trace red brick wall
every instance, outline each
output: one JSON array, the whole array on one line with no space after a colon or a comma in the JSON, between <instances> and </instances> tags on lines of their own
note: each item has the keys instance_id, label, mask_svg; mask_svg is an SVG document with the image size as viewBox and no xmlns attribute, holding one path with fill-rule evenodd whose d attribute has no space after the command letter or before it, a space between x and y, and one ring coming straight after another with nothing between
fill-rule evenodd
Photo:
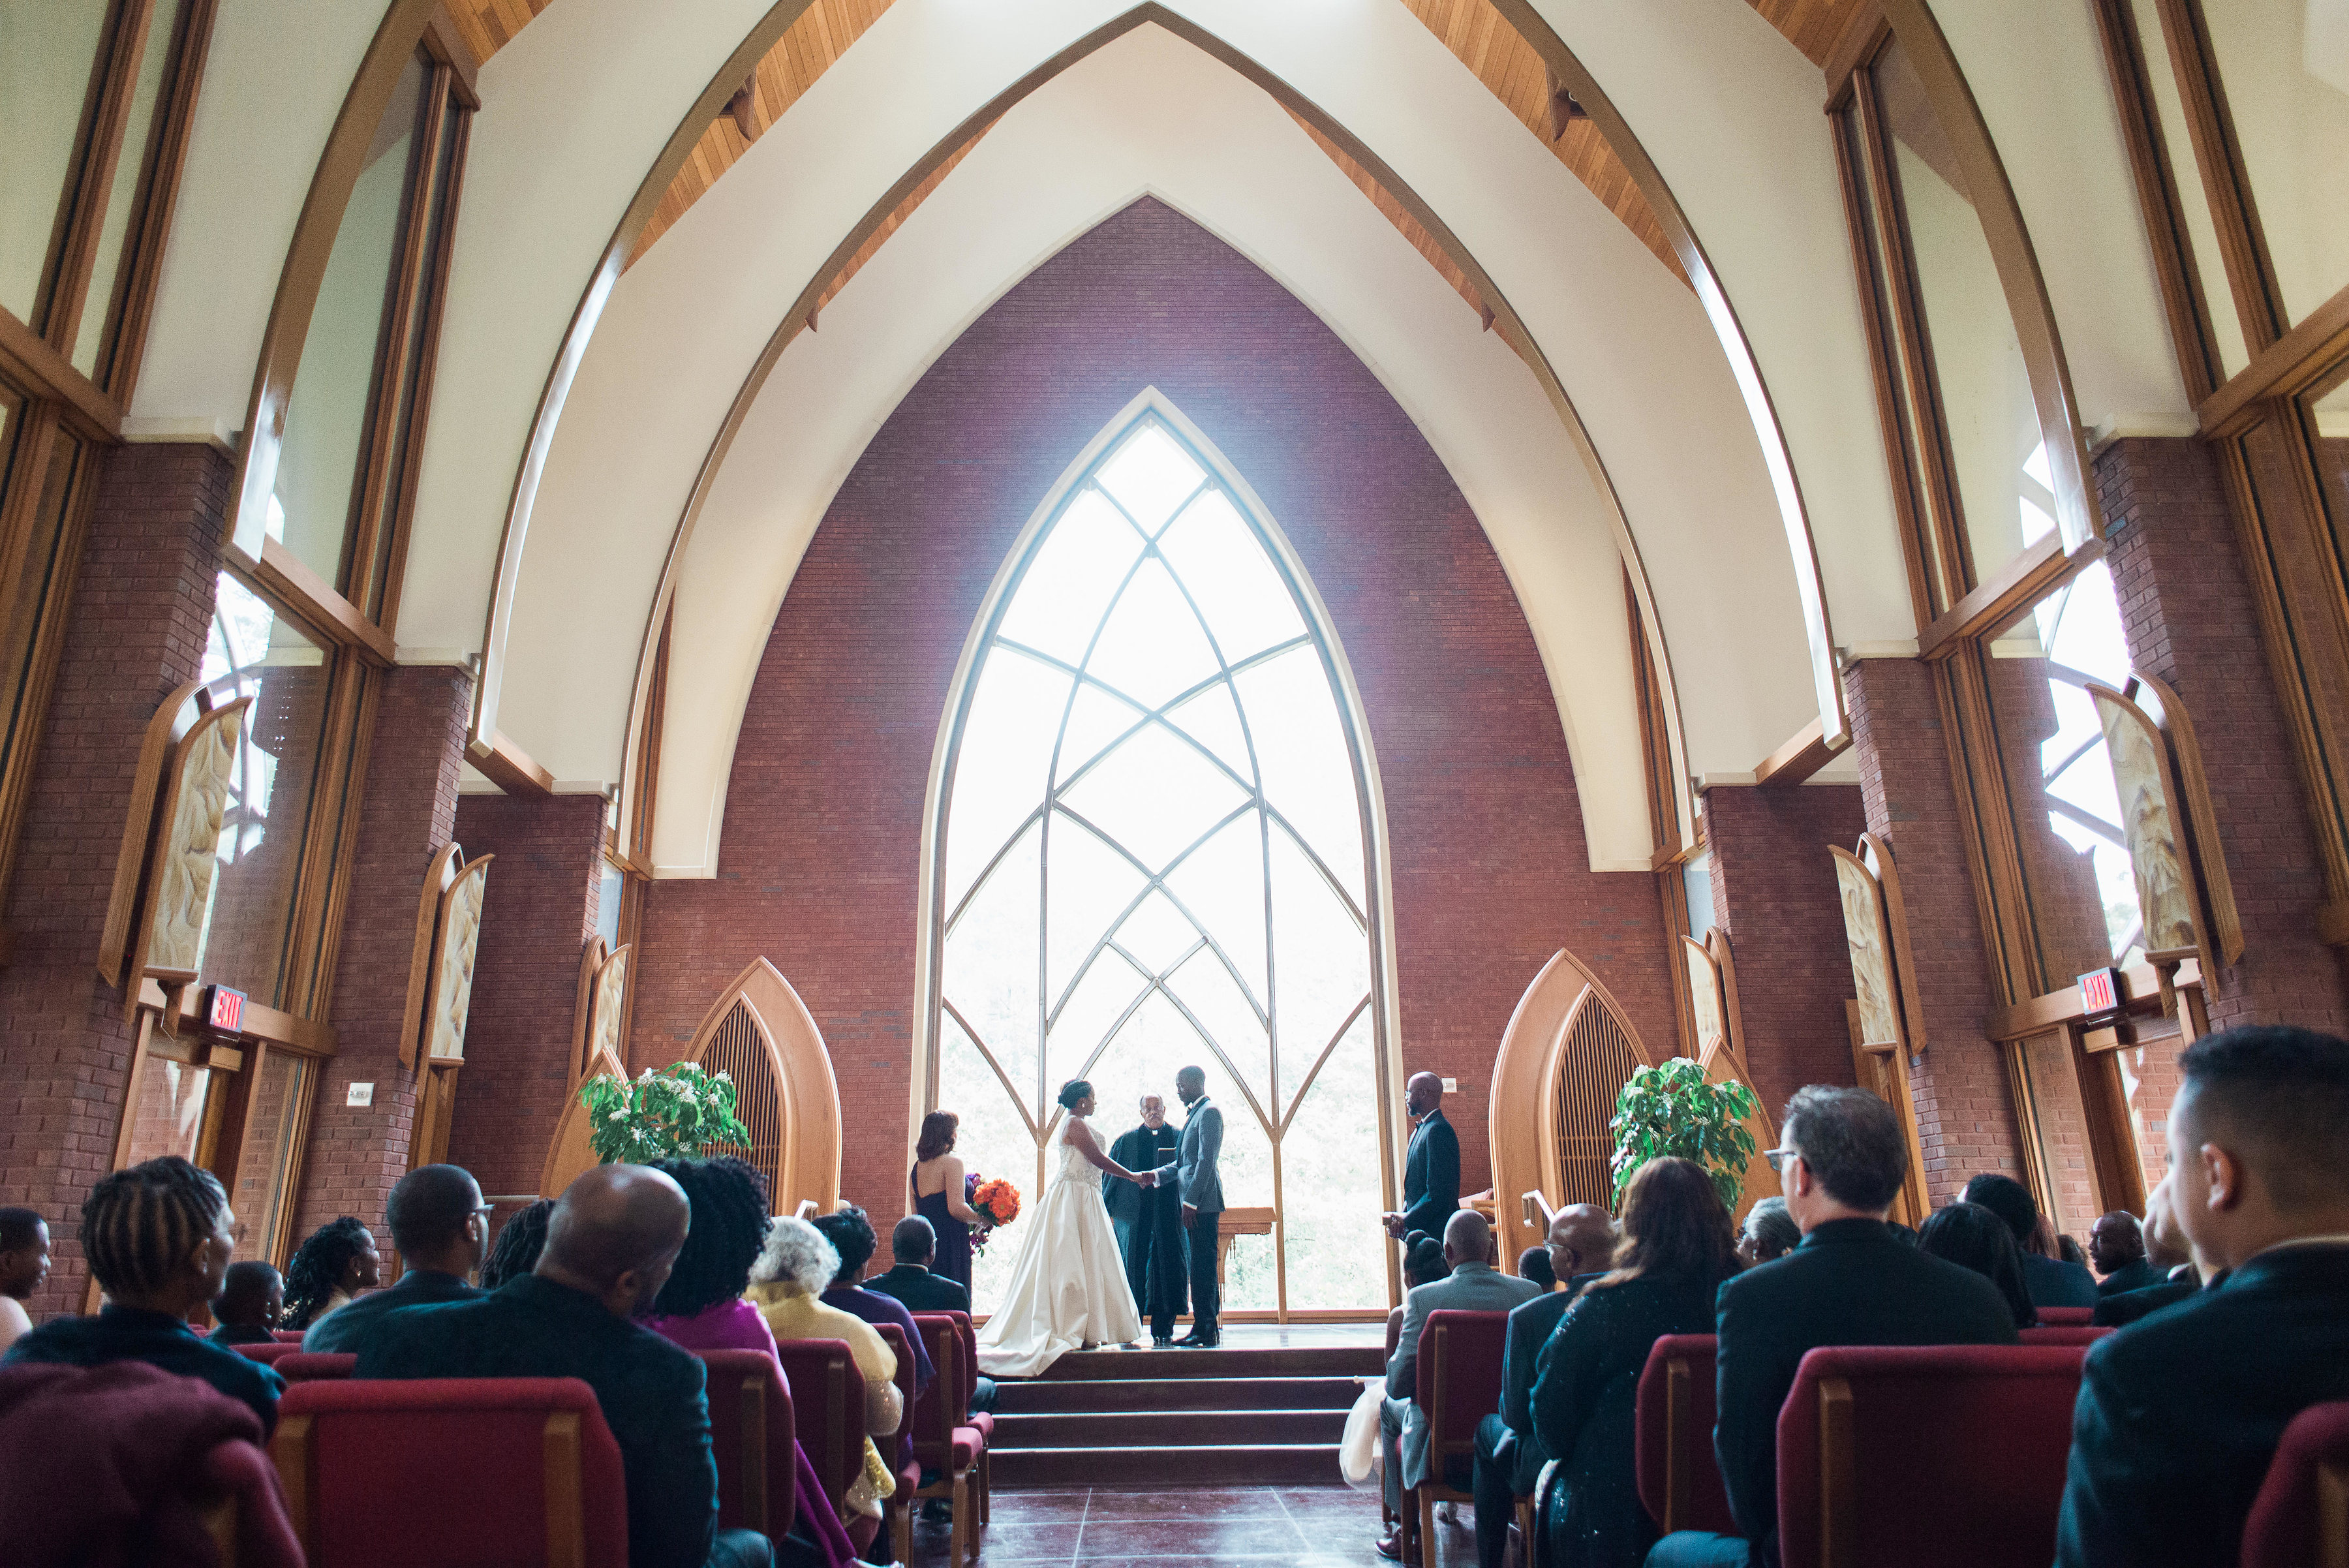
<instances>
[{"instance_id":1,"label":"red brick wall","mask_svg":"<svg viewBox=\"0 0 2349 1568\"><path fill-rule=\"evenodd\" d=\"M1727 786L1712 788L1703 796L1716 921L1732 940L1747 1064L1775 1120L1795 1091L1809 1084L1851 1085L1855 1078L1844 1001L1853 993L1847 943L1829 845L1853 847L1864 826L1860 790L1849 784L1808 784L1788 788Z\"/></svg>"},{"instance_id":2,"label":"red brick wall","mask_svg":"<svg viewBox=\"0 0 2349 1568\"><path fill-rule=\"evenodd\" d=\"M1918 659L1868 659L1854 664L1846 680L1868 828L1885 839L1895 859L1908 918L1926 1038L1923 1061L1910 1072L1929 1196L1939 1205L1974 1174L1995 1170L2022 1178L2020 1146L2002 1049L1982 1033L1983 1017L1997 1005L1958 809L1933 672Z\"/></svg>"},{"instance_id":3,"label":"red brick wall","mask_svg":"<svg viewBox=\"0 0 2349 1568\"><path fill-rule=\"evenodd\" d=\"M340 1214L354 1214L378 1230L379 1244L390 1246L381 1221L389 1189L408 1168L418 1083L398 1061L420 891L432 857L451 836L471 682L463 670L418 666L383 674L367 758L367 792L338 951L331 1014L338 1036L338 1054L318 1075L294 1241ZM347 1086L354 1082L373 1083L371 1106L347 1106Z\"/></svg>"},{"instance_id":4,"label":"red brick wall","mask_svg":"<svg viewBox=\"0 0 2349 1568\"><path fill-rule=\"evenodd\" d=\"M531 798L468 794L456 807L456 836L469 859L492 853L468 1025L447 1158L472 1171L486 1195L535 1193L566 1092L579 965L585 940L595 931L605 802L598 794Z\"/></svg>"},{"instance_id":5,"label":"red brick wall","mask_svg":"<svg viewBox=\"0 0 2349 1568\"><path fill-rule=\"evenodd\" d=\"M1649 874L1591 874L1556 702L1519 607L1477 520L1416 428L1363 365L1309 310L1228 246L1147 198L1081 237L1006 296L943 354L882 428L833 500L779 613L739 737L716 879L655 883L647 902L632 1046L639 1067L679 1056L705 1010L747 961L766 954L799 989L830 1046L844 1108L843 1192L885 1219L904 1207L919 850L926 776L954 668L987 587L1040 498L1088 441L1144 387L1155 385L1205 431L1267 502L1328 604L1362 696L1383 781L1391 841L1403 1064L1460 1079L1449 1113L1463 1139L1464 1187L1487 1184L1485 1090L1501 1033L1526 983L1565 945L1605 979L1648 1042L1670 1043L1675 1029L1660 903Z\"/></svg>"},{"instance_id":6,"label":"red brick wall","mask_svg":"<svg viewBox=\"0 0 2349 1568\"><path fill-rule=\"evenodd\" d=\"M56 1242L53 1275L30 1305L36 1317L79 1307L87 1275L78 1242L79 1204L111 1161L134 1038L123 1019L120 994L98 981L94 970L144 726L165 697L199 672L211 619L233 470L227 459L205 445L137 445L108 452L84 550L74 618L67 635L32 791L7 917L15 950L0 978L0 1193L44 1212Z\"/></svg>"}]
</instances>

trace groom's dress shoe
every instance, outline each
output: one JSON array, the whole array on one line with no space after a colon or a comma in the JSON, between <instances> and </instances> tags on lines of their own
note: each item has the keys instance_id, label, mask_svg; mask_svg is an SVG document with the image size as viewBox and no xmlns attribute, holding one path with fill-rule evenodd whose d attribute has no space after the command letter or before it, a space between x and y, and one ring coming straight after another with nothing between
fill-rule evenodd
<instances>
[{"instance_id":1,"label":"groom's dress shoe","mask_svg":"<svg viewBox=\"0 0 2349 1568\"><path fill-rule=\"evenodd\" d=\"M1212 1348L1217 1345L1217 1336L1203 1337L1195 1332L1174 1342L1177 1347L1196 1347Z\"/></svg>"}]
</instances>

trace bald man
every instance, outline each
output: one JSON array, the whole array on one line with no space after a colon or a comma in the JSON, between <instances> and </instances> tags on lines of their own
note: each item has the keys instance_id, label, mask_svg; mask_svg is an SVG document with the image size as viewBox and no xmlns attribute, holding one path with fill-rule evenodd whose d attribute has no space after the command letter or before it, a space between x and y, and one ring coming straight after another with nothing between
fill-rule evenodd
<instances>
[{"instance_id":1,"label":"bald man","mask_svg":"<svg viewBox=\"0 0 2349 1568\"><path fill-rule=\"evenodd\" d=\"M666 1283L690 1227L690 1205L681 1188L667 1175L645 1167L616 1164L595 1167L576 1179L554 1206L537 1270L479 1301L406 1308L382 1317L359 1347L355 1376L368 1378L577 1377L592 1387L624 1460L631 1568L766 1568L774 1559L767 1539L750 1531L718 1531L718 1488L701 1359L634 1323Z\"/></svg>"},{"instance_id":2,"label":"bald man","mask_svg":"<svg viewBox=\"0 0 2349 1568\"><path fill-rule=\"evenodd\" d=\"M1448 1220L1460 1206L1460 1154L1457 1136L1440 1108L1444 1090L1443 1080L1432 1073L1413 1074L1407 1083L1405 1109L1415 1128L1408 1147L1404 1180L1405 1210L1381 1216L1388 1236L1400 1240L1414 1230L1434 1236L1443 1234Z\"/></svg>"},{"instance_id":3,"label":"bald man","mask_svg":"<svg viewBox=\"0 0 2349 1568\"><path fill-rule=\"evenodd\" d=\"M1529 1300L1509 1312L1502 1369L1503 1386L1500 1412L1483 1417L1476 1430L1474 1471L1477 1550L1480 1568L1503 1568L1516 1498L1532 1496L1543 1464L1556 1456L1546 1453L1535 1435L1531 1401L1540 1352L1579 1291L1610 1267L1618 1236L1608 1211L1592 1204L1574 1204L1557 1212L1547 1229L1546 1250L1551 1271L1562 1287Z\"/></svg>"},{"instance_id":4,"label":"bald man","mask_svg":"<svg viewBox=\"0 0 2349 1568\"><path fill-rule=\"evenodd\" d=\"M1444 1230L1444 1257L1453 1272L1445 1279L1413 1288L1405 1297L1403 1320L1395 1352L1389 1363L1381 1425L1387 1455L1382 1481L1389 1506L1400 1515L1402 1488L1420 1485L1427 1480L1429 1431L1423 1413L1415 1403L1418 1343L1429 1313L1440 1310L1508 1312L1543 1293L1542 1286L1498 1271L1498 1241L1483 1215L1465 1210L1454 1212ZM1446 1480L1464 1490L1474 1485L1472 1468L1465 1458L1452 1460L1456 1469ZM1401 1526L1376 1545L1381 1556L1401 1562Z\"/></svg>"}]
</instances>

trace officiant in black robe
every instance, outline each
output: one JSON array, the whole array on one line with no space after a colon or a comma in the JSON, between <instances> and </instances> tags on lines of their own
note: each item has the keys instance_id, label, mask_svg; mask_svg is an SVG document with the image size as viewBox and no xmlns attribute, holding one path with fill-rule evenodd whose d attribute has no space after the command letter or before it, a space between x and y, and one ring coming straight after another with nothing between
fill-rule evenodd
<instances>
[{"instance_id":1,"label":"officiant in black robe","mask_svg":"<svg viewBox=\"0 0 2349 1568\"><path fill-rule=\"evenodd\" d=\"M1147 1189L1116 1178L1103 1177L1103 1191L1137 1307L1150 1319L1154 1345L1170 1345L1176 1319L1188 1304L1179 1191L1171 1184ZM1111 1147L1111 1158L1129 1170L1151 1170L1174 1160L1180 1141L1177 1130L1166 1125L1164 1099L1153 1094L1141 1099L1142 1125L1120 1136Z\"/></svg>"}]
</instances>

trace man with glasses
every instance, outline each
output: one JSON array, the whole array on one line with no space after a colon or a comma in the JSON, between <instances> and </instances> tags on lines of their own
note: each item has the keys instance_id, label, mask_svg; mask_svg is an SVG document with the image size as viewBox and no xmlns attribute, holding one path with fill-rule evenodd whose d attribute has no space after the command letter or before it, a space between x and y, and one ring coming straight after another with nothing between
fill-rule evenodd
<instances>
[{"instance_id":1,"label":"man with glasses","mask_svg":"<svg viewBox=\"0 0 2349 1568\"><path fill-rule=\"evenodd\" d=\"M364 1295L313 1324L304 1336L303 1350L313 1353L356 1353L385 1314L403 1307L471 1300L483 1295L468 1282L484 1260L489 1238L489 1210L473 1178L461 1167L441 1164L420 1167L396 1183L387 1203L387 1222L406 1271L395 1286Z\"/></svg>"},{"instance_id":2,"label":"man with glasses","mask_svg":"<svg viewBox=\"0 0 2349 1568\"><path fill-rule=\"evenodd\" d=\"M1724 1282L1718 1297L1716 1454L1739 1534L1677 1532L1657 1543L1647 1568L1731 1568L1778 1563L1776 1451L1778 1417L1805 1353L1820 1345L2015 1344L2018 1336L2003 1298L1986 1278L1901 1243L1885 1219L1905 1175L1907 1147L1897 1118L1886 1102L1864 1089L1811 1086L1797 1092L1785 1109L1783 1146L1767 1153L1803 1241L1795 1251Z\"/></svg>"}]
</instances>

